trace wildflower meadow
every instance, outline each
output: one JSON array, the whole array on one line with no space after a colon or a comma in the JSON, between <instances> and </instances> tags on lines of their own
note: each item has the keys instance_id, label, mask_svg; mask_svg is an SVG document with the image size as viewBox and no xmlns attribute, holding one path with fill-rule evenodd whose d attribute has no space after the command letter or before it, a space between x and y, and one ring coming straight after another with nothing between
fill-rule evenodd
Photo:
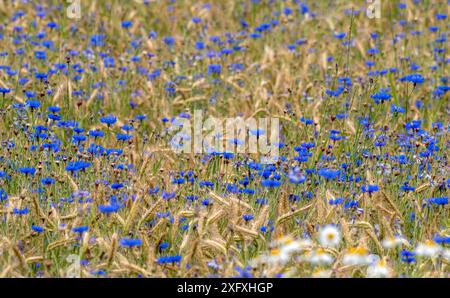
<instances>
[{"instance_id":1,"label":"wildflower meadow","mask_svg":"<svg viewBox=\"0 0 450 298\"><path fill-rule=\"evenodd\" d=\"M450 186L449 15L449 0L126 0L0 0L0 277L80 277L84 278L149 277L252 277L257 278L312 277L353 278L450 277Z\"/></svg>"}]
</instances>

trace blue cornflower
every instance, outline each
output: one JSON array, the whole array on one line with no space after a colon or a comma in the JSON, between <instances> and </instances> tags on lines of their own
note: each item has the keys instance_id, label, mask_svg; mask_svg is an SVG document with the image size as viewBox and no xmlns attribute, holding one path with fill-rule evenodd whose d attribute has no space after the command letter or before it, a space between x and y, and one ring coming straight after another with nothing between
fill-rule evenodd
<instances>
[{"instance_id":1,"label":"blue cornflower","mask_svg":"<svg viewBox=\"0 0 450 298\"><path fill-rule=\"evenodd\" d=\"M166 249L170 247L170 244L167 242L162 242L159 246L159 250L161 250L161 251Z\"/></svg>"},{"instance_id":2,"label":"blue cornflower","mask_svg":"<svg viewBox=\"0 0 450 298\"><path fill-rule=\"evenodd\" d=\"M72 228L72 230L73 232L81 234L88 231L89 229L89 227L87 226L80 226Z\"/></svg>"},{"instance_id":3,"label":"blue cornflower","mask_svg":"<svg viewBox=\"0 0 450 298\"><path fill-rule=\"evenodd\" d=\"M192 22L196 24L201 23L202 19L199 17L194 17L190 20L192 20Z\"/></svg>"},{"instance_id":4,"label":"blue cornflower","mask_svg":"<svg viewBox=\"0 0 450 298\"><path fill-rule=\"evenodd\" d=\"M344 87L339 87L335 90L330 90L328 89L324 92L328 95L332 97L337 97L343 93L345 89Z\"/></svg>"},{"instance_id":5,"label":"blue cornflower","mask_svg":"<svg viewBox=\"0 0 450 298\"><path fill-rule=\"evenodd\" d=\"M101 213L108 214L114 213L118 211L119 211L120 207L121 206L114 204L110 204L112 205L100 205L99 204L98 209Z\"/></svg>"},{"instance_id":6,"label":"blue cornflower","mask_svg":"<svg viewBox=\"0 0 450 298\"><path fill-rule=\"evenodd\" d=\"M50 106L48 109L48 111L54 113L58 113L61 109L60 107L56 106Z\"/></svg>"},{"instance_id":7,"label":"blue cornflower","mask_svg":"<svg viewBox=\"0 0 450 298\"><path fill-rule=\"evenodd\" d=\"M90 39L90 44L95 47L96 46L100 47L105 45L104 41L102 40L106 37L104 36L106 35L100 34L96 35L92 35Z\"/></svg>"},{"instance_id":8,"label":"blue cornflower","mask_svg":"<svg viewBox=\"0 0 450 298\"><path fill-rule=\"evenodd\" d=\"M281 186L282 183L280 181L267 179L268 180L263 180L261 181L261 185L264 187L273 188Z\"/></svg>"},{"instance_id":9,"label":"blue cornflower","mask_svg":"<svg viewBox=\"0 0 450 298\"><path fill-rule=\"evenodd\" d=\"M214 183L210 181L200 181L199 185L201 188L206 187L213 187L214 185Z\"/></svg>"},{"instance_id":10,"label":"blue cornflower","mask_svg":"<svg viewBox=\"0 0 450 298\"><path fill-rule=\"evenodd\" d=\"M23 168L19 168L19 171L24 174L27 175L34 175L36 171L36 169L34 168L29 167L25 167Z\"/></svg>"},{"instance_id":11,"label":"blue cornflower","mask_svg":"<svg viewBox=\"0 0 450 298\"><path fill-rule=\"evenodd\" d=\"M441 13L437 13L436 15L435 13L435 18L438 20L442 20L447 19L447 14Z\"/></svg>"},{"instance_id":12,"label":"blue cornflower","mask_svg":"<svg viewBox=\"0 0 450 298\"><path fill-rule=\"evenodd\" d=\"M354 200L351 200L344 203L344 209L354 208L358 208L359 206L359 202Z\"/></svg>"},{"instance_id":13,"label":"blue cornflower","mask_svg":"<svg viewBox=\"0 0 450 298\"><path fill-rule=\"evenodd\" d=\"M162 39L165 44L170 47L172 47L175 43L175 38L170 36L165 36L167 37L163 37L163 39Z\"/></svg>"},{"instance_id":14,"label":"blue cornflower","mask_svg":"<svg viewBox=\"0 0 450 298\"><path fill-rule=\"evenodd\" d=\"M207 198L205 200L204 198L201 202L202 205L205 206L209 206L211 204L211 200Z\"/></svg>"},{"instance_id":15,"label":"blue cornflower","mask_svg":"<svg viewBox=\"0 0 450 298\"><path fill-rule=\"evenodd\" d=\"M376 185L362 185L361 187L361 191L364 193L371 193L379 191L379 187Z\"/></svg>"},{"instance_id":16,"label":"blue cornflower","mask_svg":"<svg viewBox=\"0 0 450 298\"><path fill-rule=\"evenodd\" d=\"M422 84L425 80L425 78L420 74L409 74L411 75L407 75L399 79L399 81L404 82L410 82L416 84Z\"/></svg>"},{"instance_id":17,"label":"blue cornflower","mask_svg":"<svg viewBox=\"0 0 450 298\"><path fill-rule=\"evenodd\" d=\"M250 214L244 214L242 217L244 221L248 222L254 219L254 216Z\"/></svg>"},{"instance_id":18,"label":"blue cornflower","mask_svg":"<svg viewBox=\"0 0 450 298\"><path fill-rule=\"evenodd\" d=\"M34 54L36 59L45 60L47 59L46 52L44 51L35 51L35 53Z\"/></svg>"},{"instance_id":19,"label":"blue cornflower","mask_svg":"<svg viewBox=\"0 0 450 298\"><path fill-rule=\"evenodd\" d=\"M57 121L61 120L62 117L60 115L56 114L49 114L47 115L50 120Z\"/></svg>"},{"instance_id":20,"label":"blue cornflower","mask_svg":"<svg viewBox=\"0 0 450 298\"><path fill-rule=\"evenodd\" d=\"M405 127L407 130L411 130L420 129L422 124L422 120L413 120L410 122L406 123Z\"/></svg>"},{"instance_id":21,"label":"blue cornflower","mask_svg":"<svg viewBox=\"0 0 450 298\"><path fill-rule=\"evenodd\" d=\"M108 125L109 126L110 126L116 123L117 122L117 118L116 117L112 115L107 115L109 116L105 116L100 118L100 122Z\"/></svg>"},{"instance_id":22,"label":"blue cornflower","mask_svg":"<svg viewBox=\"0 0 450 298\"><path fill-rule=\"evenodd\" d=\"M194 202L192 201L194 201L198 200L198 196L192 195L188 195L187 197L186 195L186 200Z\"/></svg>"},{"instance_id":23,"label":"blue cornflower","mask_svg":"<svg viewBox=\"0 0 450 298\"><path fill-rule=\"evenodd\" d=\"M394 114L395 113L405 113L405 109L403 107L397 106L394 104L392 104L391 107L390 111Z\"/></svg>"},{"instance_id":24,"label":"blue cornflower","mask_svg":"<svg viewBox=\"0 0 450 298\"><path fill-rule=\"evenodd\" d=\"M404 191L406 192L410 191L414 191L415 189L415 187L410 186L406 181L400 188Z\"/></svg>"},{"instance_id":25,"label":"blue cornflower","mask_svg":"<svg viewBox=\"0 0 450 298\"><path fill-rule=\"evenodd\" d=\"M173 255L171 256L164 256L160 257L157 261L158 264L178 263L180 263L182 259L181 255Z\"/></svg>"},{"instance_id":26,"label":"blue cornflower","mask_svg":"<svg viewBox=\"0 0 450 298\"><path fill-rule=\"evenodd\" d=\"M10 178L6 172L2 171L0 171L0 179L10 179Z\"/></svg>"},{"instance_id":27,"label":"blue cornflower","mask_svg":"<svg viewBox=\"0 0 450 298\"><path fill-rule=\"evenodd\" d=\"M248 267L242 269L239 267L235 267L235 270L239 272L239 277L246 278L253 278L253 275L248 271L252 268Z\"/></svg>"},{"instance_id":28,"label":"blue cornflower","mask_svg":"<svg viewBox=\"0 0 450 298\"><path fill-rule=\"evenodd\" d=\"M379 49L375 48L371 48L366 52L370 55L374 55L380 52Z\"/></svg>"},{"instance_id":29,"label":"blue cornflower","mask_svg":"<svg viewBox=\"0 0 450 298\"><path fill-rule=\"evenodd\" d=\"M87 137L83 135L73 135L72 138L74 144L75 142L75 144L83 142L87 140Z\"/></svg>"},{"instance_id":30,"label":"blue cornflower","mask_svg":"<svg viewBox=\"0 0 450 298\"><path fill-rule=\"evenodd\" d=\"M321 176L328 180L333 180L339 177L340 174L340 170L336 170L325 168L320 168L318 172L319 176Z\"/></svg>"},{"instance_id":31,"label":"blue cornflower","mask_svg":"<svg viewBox=\"0 0 450 298\"><path fill-rule=\"evenodd\" d=\"M198 41L195 43L195 47L197 50L201 50L205 48L205 46L204 42L200 41Z\"/></svg>"},{"instance_id":32,"label":"blue cornflower","mask_svg":"<svg viewBox=\"0 0 450 298\"><path fill-rule=\"evenodd\" d=\"M433 239L434 241L435 242L439 244L450 244L450 236L442 236L438 234L436 234Z\"/></svg>"},{"instance_id":33,"label":"blue cornflower","mask_svg":"<svg viewBox=\"0 0 450 298\"><path fill-rule=\"evenodd\" d=\"M156 194L158 193L160 189L159 187L154 187L156 188L149 188L148 192L151 196L151 194Z\"/></svg>"},{"instance_id":34,"label":"blue cornflower","mask_svg":"<svg viewBox=\"0 0 450 298\"><path fill-rule=\"evenodd\" d=\"M336 32L335 34L334 32L334 37L338 39L343 39L346 35L346 33L344 32Z\"/></svg>"},{"instance_id":35,"label":"blue cornflower","mask_svg":"<svg viewBox=\"0 0 450 298\"><path fill-rule=\"evenodd\" d=\"M29 211L28 207L26 207L22 209L14 208L13 210L13 214L18 215L25 215L29 213Z\"/></svg>"},{"instance_id":36,"label":"blue cornflower","mask_svg":"<svg viewBox=\"0 0 450 298\"><path fill-rule=\"evenodd\" d=\"M19 85L23 86L24 85L27 83L28 83L29 79L27 78L20 78L19 81ZM0 92L1 94L1 90Z\"/></svg>"},{"instance_id":37,"label":"blue cornflower","mask_svg":"<svg viewBox=\"0 0 450 298\"><path fill-rule=\"evenodd\" d=\"M35 73L35 78L39 80L43 80L43 81L47 80L48 76L48 74L44 73Z\"/></svg>"},{"instance_id":38,"label":"blue cornflower","mask_svg":"<svg viewBox=\"0 0 450 298\"><path fill-rule=\"evenodd\" d=\"M34 99L36 97L36 93L32 91L25 91L25 94L28 99Z\"/></svg>"},{"instance_id":39,"label":"blue cornflower","mask_svg":"<svg viewBox=\"0 0 450 298\"><path fill-rule=\"evenodd\" d=\"M244 188L244 189L238 191L241 193L247 194L249 195L253 195L255 194L255 190L253 189L248 188Z\"/></svg>"},{"instance_id":40,"label":"blue cornflower","mask_svg":"<svg viewBox=\"0 0 450 298\"><path fill-rule=\"evenodd\" d=\"M289 7L285 7L283 10L283 13L286 15L291 15L293 11Z\"/></svg>"},{"instance_id":41,"label":"blue cornflower","mask_svg":"<svg viewBox=\"0 0 450 298\"><path fill-rule=\"evenodd\" d=\"M306 176L298 169L300 168L294 168L293 170L289 171L288 178L289 178L289 182L295 184L301 184L305 182L306 180Z\"/></svg>"},{"instance_id":42,"label":"blue cornflower","mask_svg":"<svg viewBox=\"0 0 450 298\"><path fill-rule=\"evenodd\" d=\"M143 114L141 115L139 115L135 116L135 119L139 121L143 121L143 120L147 119L147 116Z\"/></svg>"},{"instance_id":43,"label":"blue cornflower","mask_svg":"<svg viewBox=\"0 0 450 298\"><path fill-rule=\"evenodd\" d=\"M11 92L11 89L7 88L0 88L0 93L2 93L4 97L5 94L7 94Z\"/></svg>"},{"instance_id":44,"label":"blue cornflower","mask_svg":"<svg viewBox=\"0 0 450 298\"><path fill-rule=\"evenodd\" d=\"M353 86L353 84L351 78L347 77L339 77L337 80L342 87L349 87Z\"/></svg>"},{"instance_id":45,"label":"blue cornflower","mask_svg":"<svg viewBox=\"0 0 450 298\"><path fill-rule=\"evenodd\" d=\"M122 183L112 183L111 186L111 188L116 190L124 187L124 184Z\"/></svg>"},{"instance_id":46,"label":"blue cornflower","mask_svg":"<svg viewBox=\"0 0 450 298\"><path fill-rule=\"evenodd\" d=\"M172 193L164 191L162 193L162 198L166 200L168 200L172 199L176 197L176 192L172 192Z\"/></svg>"},{"instance_id":47,"label":"blue cornflower","mask_svg":"<svg viewBox=\"0 0 450 298\"><path fill-rule=\"evenodd\" d=\"M366 66L368 66L369 68L373 68L371 67L375 66L376 62L369 60L365 62Z\"/></svg>"},{"instance_id":48,"label":"blue cornflower","mask_svg":"<svg viewBox=\"0 0 450 298\"><path fill-rule=\"evenodd\" d=\"M137 247L142 245L142 240L138 238L122 238L120 241L120 245L124 247Z\"/></svg>"},{"instance_id":49,"label":"blue cornflower","mask_svg":"<svg viewBox=\"0 0 450 298\"><path fill-rule=\"evenodd\" d=\"M330 205L339 205L343 203L344 202L344 198L338 198L334 199L330 199L329 202Z\"/></svg>"},{"instance_id":50,"label":"blue cornflower","mask_svg":"<svg viewBox=\"0 0 450 298\"><path fill-rule=\"evenodd\" d=\"M40 107L41 105L41 103L37 100L27 100L26 103L26 105L32 109L36 109Z\"/></svg>"},{"instance_id":51,"label":"blue cornflower","mask_svg":"<svg viewBox=\"0 0 450 298\"><path fill-rule=\"evenodd\" d=\"M43 227L33 225L32 228L33 231L39 233L41 233L45 230L44 229Z\"/></svg>"},{"instance_id":52,"label":"blue cornflower","mask_svg":"<svg viewBox=\"0 0 450 298\"><path fill-rule=\"evenodd\" d=\"M425 200L430 204L439 205L444 206L442 205L447 205L449 202L449 198L447 197L433 197Z\"/></svg>"},{"instance_id":53,"label":"blue cornflower","mask_svg":"<svg viewBox=\"0 0 450 298\"><path fill-rule=\"evenodd\" d=\"M115 59L112 57L105 57L103 60L105 68L114 68L115 66Z\"/></svg>"},{"instance_id":54,"label":"blue cornflower","mask_svg":"<svg viewBox=\"0 0 450 298\"><path fill-rule=\"evenodd\" d=\"M383 103L384 101L388 101L392 97L391 94L390 94L386 92L381 91L377 93L371 95L371 98L374 99L376 104Z\"/></svg>"},{"instance_id":55,"label":"blue cornflower","mask_svg":"<svg viewBox=\"0 0 450 298\"><path fill-rule=\"evenodd\" d=\"M125 141L123 142L133 139L133 135L118 133L116 135L117 140L120 141Z\"/></svg>"},{"instance_id":56,"label":"blue cornflower","mask_svg":"<svg viewBox=\"0 0 450 298\"><path fill-rule=\"evenodd\" d=\"M130 28L133 24L133 22L131 21L122 21L121 24L122 28Z\"/></svg>"},{"instance_id":57,"label":"blue cornflower","mask_svg":"<svg viewBox=\"0 0 450 298\"><path fill-rule=\"evenodd\" d=\"M268 199L262 198L257 198L256 201L257 204L260 205L267 205L268 203Z\"/></svg>"},{"instance_id":58,"label":"blue cornflower","mask_svg":"<svg viewBox=\"0 0 450 298\"><path fill-rule=\"evenodd\" d=\"M51 185L55 183L56 181L55 179L50 177L46 177L46 178L41 179L41 183L45 185Z\"/></svg>"},{"instance_id":59,"label":"blue cornflower","mask_svg":"<svg viewBox=\"0 0 450 298\"><path fill-rule=\"evenodd\" d=\"M101 276L105 276L107 273L105 270L101 269L97 270L95 270L91 272L93 275Z\"/></svg>"},{"instance_id":60,"label":"blue cornflower","mask_svg":"<svg viewBox=\"0 0 450 298\"><path fill-rule=\"evenodd\" d=\"M76 172L82 170L83 170L91 166L91 163L89 162L80 161L76 161L74 162L70 162L66 167L66 171L72 172Z\"/></svg>"},{"instance_id":61,"label":"blue cornflower","mask_svg":"<svg viewBox=\"0 0 450 298\"><path fill-rule=\"evenodd\" d=\"M127 132L133 131L134 129L134 127L132 125L126 124L122 126L121 125L121 129Z\"/></svg>"},{"instance_id":62,"label":"blue cornflower","mask_svg":"<svg viewBox=\"0 0 450 298\"><path fill-rule=\"evenodd\" d=\"M48 24L47 22L47 27L51 29L56 29L58 28L58 24L55 22L49 22Z\"/></svg>"},{"instance_id":63,"label":"blue cornflower","mask_svg":"<svg viewBox=\"0 0 450 298\"><path fill-rule=\"evenodd\" d=\"M406 250L402 250L400 253L401 257L401 261L404 262L408 263L412 263L416 262L416 258L415 255L417 255L413 252L408 251Z\"/></svg>"},{"instance_id":64,"label":"blue cornflower","mask_svg":"<svg viewBox=\"0 0 450 298\"><path fill-rule=\"evenodd\" d=\"M306 124L304 125L313 125L314 123L315 122L311 119L306 119L305 117L301 117L300 121L304 123Z\"/></svg>"},{"instance_id":65,"label":"blue cornflower","mask_svg":"<svg viewBox=\"0 0 450 298\"><path fill-rule=\"evenodd\" d=\"M172 181L173 184L184 184L186 180L185 179L181 177L182 178L173 178Z\"/></svg>"},{"instance_id":66,"label":"blue cornflower","mask_svg":"<svg viewBox=\"0 0 450 298\"><path fill-rule=\"evenodd\" d=\"M104 132L100 130L92 130L90 131L89 132L89 136L93 137L94 138L99 138L104 136Z\"/></svg>"},{"instance_id":67,"label":"blue cornflower","mask_svg":"<svg viewBox=\"0 0 450 298\"><path fill-rule=\"evenodd\" d=\"M221 73L221 69L222 69L221 65L217 64L211 64L209 65L208 66L208 75L219 75Z\"/></svg>"},{"instance_id":68,"label":"blue cornflower","mask_svg":"<svg viewBox=\"0 0 450 298\"><path fill-rule=\"evenodd\" d=\"M0 188L0 201L6 201L8 199L8 195L6 191L5 190Z\"/></svg>"}]
</instances>

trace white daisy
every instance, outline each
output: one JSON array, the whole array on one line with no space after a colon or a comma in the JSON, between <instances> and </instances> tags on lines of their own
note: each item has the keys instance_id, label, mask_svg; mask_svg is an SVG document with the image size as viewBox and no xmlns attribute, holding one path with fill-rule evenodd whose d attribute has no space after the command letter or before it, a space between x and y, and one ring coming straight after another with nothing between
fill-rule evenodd
<instances>
[{"instance_id":1,"label":"white daisy","mask_svg":"<svg viewBox=\"0 0 450 298\"><path fill-rule=\"evenodd\" d=\"M287 239L283 241L280 249L286 253L291 254L302 251L309 248L313 245L312 241L308 239L302 240Z\"/></svg>"},{"instance_id":2,"label":"white daisy","mask_svg":"<svg viewBox=\"0 0 450 298\"><path fill-rule=\"evenodd\" d=\"M367 268L367 277L372 278L386 278L391 277L391 270L387 265L386 261L385 260L381 260L379 261L374 263Z\"/></svg>"},{"instance_id":3,"label":"white daisy","mask_svg":"<svg viewBox=\"0 0 450 298\"><path fill-rule=\"evenodd\" d=\"M401 236L394 236L396 237L391 237L387 238L382 241L382 246L387 249L391 249L402 245L409 245L408 241L403 237Z\"/></svg>"},{"instance_id":4,"label":"white daisy","mask_svg":"<svg viewBox=\"0 0 450 298\"><path fill-rule=\"evenodd\" d=\"M332 225L327 225L320 230L319 235L319 241L322 246L327 247L334 247L338 246L341 240L341 235L339 230L336 226Z\"/></svg>"},{"instance_id":5,"label":"white daisy","mask_svg":"<svg viewBox=\"0 0 450 298\"><path fill-rule=\"evenodd\" d=\"M290 261L291 257L292 256L279 248L274 248L272 249L271 249L269 254L266 258L267 262L272 265L284 265Z\"/></svg>"},{"instance_id":6,"label":"white daisy","mask_svg":"<svg viewBox=\"0 0 450 298\"><path fill-rule=\"evenodd\" d=\"M415 252L418 256L429 257L435 257L440 253L442 249L440 245L439 245L435 242L431 240L428 240L423 243L419 243L416 247Z\"/></svg>"},{"instance_id":7,"label":"white daisy","mask_svg":"<svg viewBox=\"0 0 450 298\"><path fill-rule=\"evenodd\" d=\"M312 272L312 277L317 278L330 278L332 274L332 270L328 270L320 269L318 268Z\"/></svg>"},{"instance_id":8,"label":"white daisy","mask_svg":"<svg viewBox=\"0 0 450 298\"><path fill-rule=\"evenodd\" d=\"M330 254L326 252L322 249L318 249L315 251L313 251L307 254L305 259L309 262L316 265L328 265L334 262L334 257Z\"/></svg>"},{"instance_id":9,"label":"white daisy","mask_svg":"<svg viewBox=\"0 0 450 298\"><path fill-rule=\"evenodd\" d=\"M442 256L442 257L448 261L450 261L450 249L445 249L444 251L443 249Z\"/></svg>"},{"instance_id":10,"label":"white daisy","mask_svg":"<svg viewBox=\"0 0 450 298\"><path fill-rule=\"evenodd\" d=\"M277 240L273 243L273 247L270 252L268 256L266 256L266 260L271 264L278 264L283 265L290 261L294 254L305 250L311 248L313 244L312 241L307 239L303 240L296 240L288 235Z\"/></svg>"},{"instance_id":11,"label":"white daisy","mask_svg":"<svg viewBox=\"0 0 450 298\"><path fill-rule=\"evenodd\" d=\"M369 255L369 251L366 248L362 247L353 247L355 248L350 248L343 258L343 264L346 265L356 266L359 265L366 265L370 264L373 260L373 256Z\"/></svg>"}]
</instances>

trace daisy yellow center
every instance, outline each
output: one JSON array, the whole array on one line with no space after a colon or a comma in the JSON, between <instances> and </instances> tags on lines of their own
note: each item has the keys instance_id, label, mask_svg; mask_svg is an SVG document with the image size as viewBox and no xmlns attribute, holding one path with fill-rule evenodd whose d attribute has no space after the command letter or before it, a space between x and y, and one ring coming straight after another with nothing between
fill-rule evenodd
<instances>
[{"instance_id":1,"label":"daisy yellow center","mask_svg":"<svg viewBox=\"0 0 450 298\"><path fill-rule=\"evenodd\" d=\"M271 250L271 255L272 255L276 256L280 254L280 249L276 248L275 248Z\"/></svg>"},{"instance_id":2,"label":"daisy yellow center","mask_svg":"<svg viewBox=\"0 0 450 298\"><path fill-rule=\"evenodd\" d=\"M319 248L318 250L317 248L316 254L319 255L327 253L325 251L325 250Z\"/></svg>"},{"instance_id":3,"label":"daisy yellow center","mask_svg":"<svg viewBox=\"0 0 450 298\"><path fill-rule=\"evenodd\" d=\"M293 239L291 238L287 238L285 239L281 242L285 245L287 245L293 242Z\"/></svg>"},{"instance_id":4,"label":"daisy yellow center","mask_svg":"<svg viewBox=\"0 0 450 298\"><path fill-rule=\"evenodd\" d=\"M436 243L435 242L431 240L427 240L426 242L425 240L425 244L428 246L432 247L436 246Z\"/></svg>"},{"instance_id":5,"label":"daisy yellow center","mask_svg":"<svg viewBox=\"0 0 450 298\"><path fill-rule=\"evenodd\" d=\"M354 248L350 248L349 251L350 254L364 255L367 254L367 249L363 247L352 247Z\"/></svg>"}]
</instances>

